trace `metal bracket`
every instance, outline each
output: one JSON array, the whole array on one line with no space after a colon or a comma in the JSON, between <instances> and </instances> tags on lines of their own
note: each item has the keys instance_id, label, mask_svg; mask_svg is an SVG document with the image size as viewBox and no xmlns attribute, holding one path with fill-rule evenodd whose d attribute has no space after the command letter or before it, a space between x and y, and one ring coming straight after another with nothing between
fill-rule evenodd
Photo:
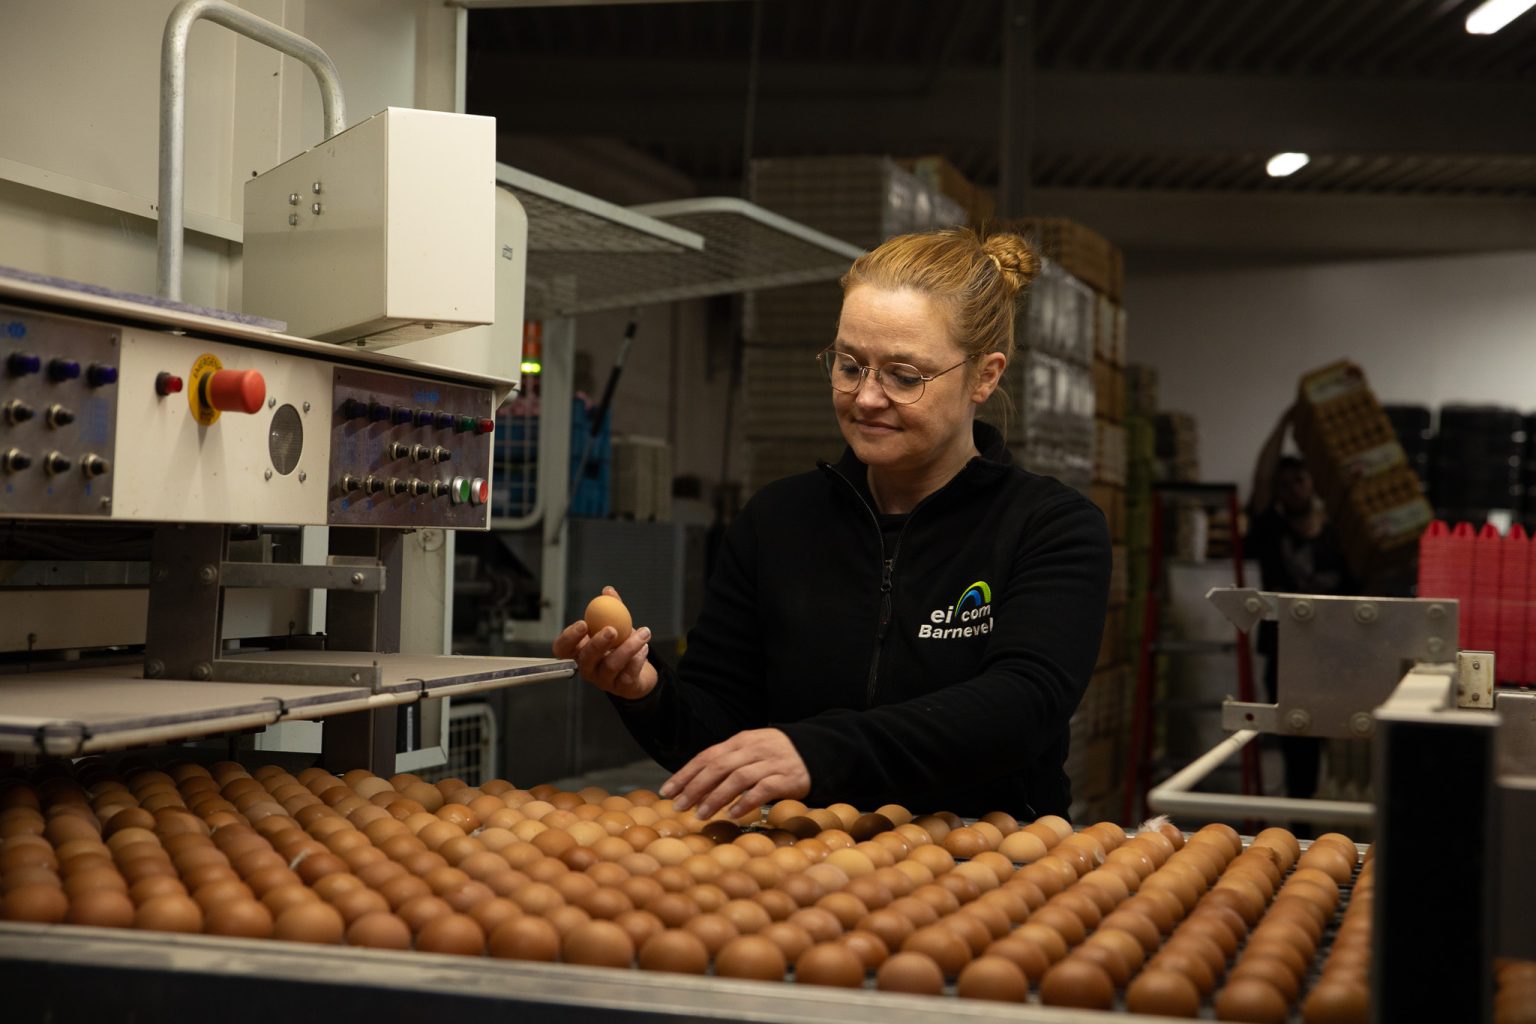
<instances>
[{"instance_id":1,"label":"metal bracket","mask_svg":"<svg viewBox=\"0 0 1536 1024\"><path fill-rule=\"evenodd\" d=\"M211 662L211 673L209 677L212 681L348 687L365 687L372 693L379 692L383 679L382 669L377 663L338 665L291 662L251 661L239 659L219 659Z\"/></svg>"},{"instance_id":2,"label":"metal bracket","mask_svg":"<svg viewBox=\"0 0 1536 1024\"><path fill-rule=\"evenodd\" d=\"M1373 710L1391 695L1407 666L1448 661L1455 651L1460 607L1455 600L1437 600L1272 593L1249 588L1213 588L1206 597L1236 627L1248 633L1262 620L1277 623L1279 662L1276 704L1224 702L1221 722L1226 730L1248 729L1281 735L1365 739L1375 734Z\"/></svg>"},{"instance_id":3,"label":"metal bracket","mask_svg":"<svg viewBox=\"0 0 1536 1024\"><path fill-rule=\"evenodd\" d=\"M1494 705L1494 688L1496 657L1493 651L1459 651L1457 655L1456 696L1457 706L1462 708L1491 710Z\"/></svg>"},{"instance_id":4,"label":"metal bracket","mask_svg":"<svg viewBox=\"0 0 1536 1024\"><path fill-rule=\"evenodd\" d=\"M378 564L310 565L300 564L243 562L222 562L220 568L219 582L226 588L296 589L316 589L373 593L383 592L387 585L387 574L384 567Z\"/></svg>"}]
</instances>

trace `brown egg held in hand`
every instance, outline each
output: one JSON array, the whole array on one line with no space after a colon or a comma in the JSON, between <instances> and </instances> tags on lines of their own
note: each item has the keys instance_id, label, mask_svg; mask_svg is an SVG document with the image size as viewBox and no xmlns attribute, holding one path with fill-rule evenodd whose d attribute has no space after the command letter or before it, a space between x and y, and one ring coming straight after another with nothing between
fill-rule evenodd
<instances>
[{"instance_id":1,"label":"brown egg held in hand","mask_svg":"<svg viewBox=\"0 0 1536 1024\"><path fill-rule=\"evenodd\" d=\"M587 605L584 616L590 636L595 636L605 628L610 627L614 628L617 634L616 643L621 643L629 637L633 630L633 623L630 611L618 598L604 594L594 598Z\"/></svg>"}]
</instances>

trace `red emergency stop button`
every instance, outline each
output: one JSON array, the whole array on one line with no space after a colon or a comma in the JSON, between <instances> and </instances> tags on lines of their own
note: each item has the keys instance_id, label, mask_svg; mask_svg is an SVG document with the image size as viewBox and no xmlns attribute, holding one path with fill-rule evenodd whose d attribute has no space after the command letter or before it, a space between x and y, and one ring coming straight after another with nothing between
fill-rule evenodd
<instances>
[{"instance_id":1,"label":"red emergency stop button","mask_svg":"<svg viewBox=\"0 0 1536 1024\"><path fill-rule=\"evenodd\" d=\"M256 370L219 370L203 378L204 396L207 405L221 411L254 414L260 411L266 398L266 386L262 374Z\"/></svg>"}]
</instances>

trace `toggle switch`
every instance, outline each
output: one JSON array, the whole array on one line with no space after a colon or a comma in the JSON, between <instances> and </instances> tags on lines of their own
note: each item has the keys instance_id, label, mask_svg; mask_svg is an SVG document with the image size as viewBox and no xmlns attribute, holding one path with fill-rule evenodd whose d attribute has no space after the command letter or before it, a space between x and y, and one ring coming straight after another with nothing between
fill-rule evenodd
<instances>
[{"instance_id":1,"label":"toggle switch","mask_svg":"<svg viewBox=\"0 0 1536 1024\"><path fill-rule=\"evenodd\" d=\"M101 387L115 384L118 380L119 372L117 367L109 364L93 364L87 368L86 378L90 387Z\"/></svg>"},{"instance_id":2,"label":"toggle switch","mask_svg":"<svg viewBox=\"0 0 1536 1024\"><path fill-rule=\"evenodd\" d=\"M60 383L80 377L81 368L78 361L61 357L50 360L48 370L49 376L52 381Z\"/></svg>"},{"instance_id":3,"label":"toggle switch","mask_svg":"<svg viewBox=\"0 0 1536 1024\"><path fill-rule=\"evenodd\" d=\"M438 446L432 449L432 461L435 463L442 463L449 462L452 458L452 451L442 446Z\"/></svg>"},{"instance_id":4,"label":"toggle switch","mask_svg":"<svg viewBox=\"0 0 1536 1024\"><path fill-rule=\"evenodd\" d=\"M431 460L433 451L431 447L424 445L416 445L411 450L412 458L416 461L427 461Z\"/></svg>"},{"instance_id":5,"label":"toggle switch","mask_svg":"<svg viewBox=\"0 0 1536 1024\"><path fill-rule=\"evenodd\" d=\"M0 467L6 472L19 472L30 468L33 460L28 454L19 449L10 448L0 458Z\"/></svg>"},{"instance_id":6,"label":"toggle switch","mask_svg":"<svg viewBox=\"0 0 1536 1024\"><path fill-rule=\"evenodd\" d=\"M95 478L106 474L110 469L110 463L102 457L92 454L88 454L82 460L81 465L84 475L88 478Z\"/></svg>"},{"instance_id":7,"label":"toggle switch","mask_svg":"<svg viewBox=\"0 0 1536 1024\"><path fill-rule=\"evenodd\" d=\"M404 479L392 477L388 479L386 489L390 495L399 495L407 493L409 487L408 483Z\"/></svg>"},{"instance_id":8,"label":"toggle switch","mask_svg":"<svg viewBox=\"0 0 1536 1024\"><path fill-rule=\"evenodd\" d=\"M385 481L381 478L370 475L364 480L364 490L369 494L379 494L383 492L386 486Z\"/></svg>"},{"instance_id":9,"label":"toggle switch","mask_svg":"<svg viewBox=\"0 0 1536 1024\"><path fill-rule=\"evenodd\" d=\"M16 352L8 356L6 365L9 373L14 376L24 376L39 373L42 366L41 358L35 354Z\"/></svg>"},{"instance_id":10,"label":"toggle switch","mask_svg":"<svg viewBox=\"0 0 1536 1024\"><path fill-rule=\"evenodd\" d=\"M397 460L407 458L411 453L411 447L407 444L395 442L389 445L387 449L388 457L393 460Z\"/></svg>"},{"instance_id":11,"label":"toggle switch","mask_svg":"<svg viewBox=\"0 0 1536 1024\"><path fill-rule=\"evenodd\" d=\"M425 496L430 494L432 489L431 484L427 481L415 478L409 480L410 492L418 496Z\"/></svg>"},{"instance_id":12,"label":"toggle switch","mask_svg":"<svg viewBox=\"0 0 1536 1024\"><path fill-rule=\"evenodd\" d=\"M44 467L50 475L56 475L68 472L72 467L73 463L67 456L60 452L54 451L47 454L44 458Z\"/></svg>"},{"instance_id":13,"label":"toggle switch","mask_svg":"<svg viewBox=\"0 0 1536 1024\"><path fill-rule=\"evenodd\" d=\"M72 411L61 405L55 404L49 406L45 412L45 421L49 427L58 428L67 426L75 422L76 417Z\"/></svg>"},{"instance_id":14,"label":"toggle switch","mask_svg":"<svg viewBox=\"0 0 1536 1024\"><path fill-rule=\"evenodd\" d=\"M13 400L4 405L4 413L6 421L12 425L18 425L34 418L35 410L24 402L20 400Z\"/></svg>"}]
</instances>

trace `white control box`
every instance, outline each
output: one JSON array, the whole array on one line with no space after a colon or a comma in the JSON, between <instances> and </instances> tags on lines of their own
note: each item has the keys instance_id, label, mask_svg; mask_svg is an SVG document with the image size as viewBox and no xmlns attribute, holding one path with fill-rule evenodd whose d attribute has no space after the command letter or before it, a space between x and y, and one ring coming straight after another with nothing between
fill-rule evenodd
<instances>
[{"instance_id":1,"label":"white control box","mask_svg":"<svg viewBox=\"0 0 1536 1024\"><path fill-rule=\"evenodd\" d=\"M285 321L290 335L380 349L495 321L496 259L495 118L391 107L246 183L244 204L243 301L244 311Z\"/></svg>"}]
</instances>

